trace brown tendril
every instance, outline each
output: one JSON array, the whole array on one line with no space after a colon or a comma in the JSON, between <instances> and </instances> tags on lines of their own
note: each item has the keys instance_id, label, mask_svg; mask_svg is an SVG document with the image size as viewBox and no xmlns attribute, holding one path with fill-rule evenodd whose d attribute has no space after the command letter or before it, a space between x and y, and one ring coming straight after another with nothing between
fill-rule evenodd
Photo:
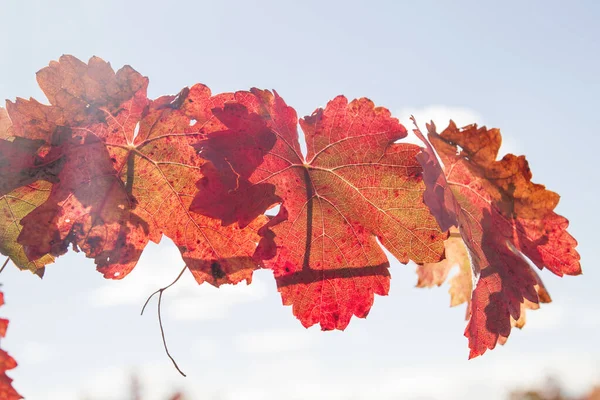
<instances>
[{"instance_id":1,"label":"brown tendril","mask_svg":"<svg viewBox=\"0 0 600 400\"><path fill-rule=\"evenodd\" d=\"M186 377L186 375L179 367L175 360L171 355L168 349L163 326L161 315L161 310L162 298L163 292L175 284L181 277L187 268L187 264L181 271L174 281L168 285L164 287L157 290L148 297L142 308L140 315L143 315L146 307L154 295L158 294L158 317L161 334L164 348L167 355L170 359L177 370L182 376Z\"/></svg>"},{"instance_id":2,"label":"brown tendril","mask_svg":"<svg viewBox=\"0 0 600 400\"><path fill-rule=\"evenodd\" d=\"M2 273L2 272L7 265L10 260L10 258L7 258L0 269L0 273Z\"/></svg>"}]
</instances>

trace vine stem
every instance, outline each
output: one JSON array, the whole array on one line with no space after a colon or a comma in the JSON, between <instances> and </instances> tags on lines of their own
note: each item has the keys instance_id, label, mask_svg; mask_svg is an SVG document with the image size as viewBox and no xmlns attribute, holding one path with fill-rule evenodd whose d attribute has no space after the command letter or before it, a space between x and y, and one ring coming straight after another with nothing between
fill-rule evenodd
<instances>
[{"instance_id":1,"label":"vine stem","mask_svg":"<svg viewBox=\"0 0 600 400\"><path fill-rule=\"evenodd\" d=\"M177 370L182 376L186 377L186 375L179 367L175 360L169 352L167 344L164 330L162 321L161 312L162 298L163 292L175 284L181 277L187 268L187 264L181 271L174 281L168 285L164 287L157 290L148 297L142 308L140 315L143 315L146 307L151 299L158 293L158 317L161 334L164 348L167 355L170 359Z\"/></svg>"},{"instance_id":2,"label":"vine stem","mask_svg":"<svg viewBox=\"0 0 600 400\"><path fill-rule=\"evenodd\" d=\"M7 257L7 258L0 269L0 273L2 273L2 272L7 265L10 260L11 259Z\"/></svg>"}]
</instances>

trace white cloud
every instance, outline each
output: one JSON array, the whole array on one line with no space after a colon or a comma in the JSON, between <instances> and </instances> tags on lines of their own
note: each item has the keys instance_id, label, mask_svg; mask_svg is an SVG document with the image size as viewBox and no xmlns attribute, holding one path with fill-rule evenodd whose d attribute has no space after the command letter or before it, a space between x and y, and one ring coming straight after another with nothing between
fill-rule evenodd
<instances>
[{"instance_id":1,"label":"white cloud","mask_svg":"<svg viewBox=\"0 0 600 400\"><path fill-rule=\"evenodd\" d=\"M572 393L581 393L591 387L598 380L597 360L587 354L564 352L555 353L550 351L542 354L527 354L527 362L523 362L523 353L506 353L476 360L459 362L411 365L405 365L400 358L395 369L371 364L360 364L350 367L341 364L336 370L328 370L315 359L303 357L282 357L281 362L259 363L255 365L257 373L240 384L235 393L261 393L257 398L267 399L286 398L336 400L377 398L382 400L405 399L447 399L452 400L477 399L504 400L508 391L518 387L530 387L550 376L560 376L566 390ZM303 377L296 386L290 376ZM231 396L226 398L240 399L244 397Z\"/></svg>"},{"instance_id":2,"label":"white cloud","mask_svg":"<svg viewBox=\"0 0 600 400\"><path fill-rule=\"evenodd\" d=\"M506 398L509 391L519 387L534 387L548 376L560 376L566 390L577 394L588 389L598 380L598 372L594 366L596 362L593 357L583 354L556 353L550 352L543 354L527 354L527 362L523 362L523 355L515 353L498 354L462 363L427 365L394 368L386 370L379 379L377 386L382 399L403 398L461 399L479 399L502 400ZM369 398L370 387L363 385L356 392L361 394L356 398Z\"/></svg>"},{"instance_id":3,"label":"white cloud","mask_svg":"<svg viewBox=\"0 0 600 400\"><path fill-rule=\"evenodd\" d=\"M186 288L174 296L170 295L169 305L166 310L170 314L176 319L183 320L197 320L218 319L226 317L231 309L237 305L255 301L266 297L267 292L265 283L255 277L251 285L243 283L235 285L224 285L219 288L206 284L199 286L193 282L195 286Z\"/></svg>"},{"instance_id":4,"label":"white cloud","mask_svg":"<svg viewBox=\"0 0 600 400\"><path fill-rule=\"evenodd\" d=\"M582 329L598 329L600 326L600 314L598 313L596 308L590 307L579 307L578 311L576 314L578 323L581 325ZM577 306L574 305L573 308Z\"/></svg>"},{"instance_id":5,"label":"white cloud","mask_svg":"<svg viewBox=\"0 0 600 400\"><path fill-rule=\"evenodd\" d=\"M99 287L90 293L89 300L92 306L101 307L134 304L142 304L149 295L159 288L167 285L173 281L183 266L183 262L179 252L174 244L168 240L163 240L160 245L151 243L147 246L133 271L122 280L105 280L100 282ZM181 285L189 285L188 280L190 276L184 275L180 281L169 290L169 294L174 294L179 291Z\"/></svg>"},{"instance_id":6,"label":"white cloud","mask_svg":"<svg viewBox=\"0 0 600 400\"><path fill-rule=\"evenodd\" d=\"M253 359L251 364L215 359L211 364L200 362L190 366L187 379L180 377L164 359L156 363L148 363L136 368L126 367L97 369L82 379L69 380L69 387L41 388L27 394L28 400L79 400L83 398L98 400L126 398L134 374L138 377L144 400L162 400L179 388L191 399L240 400L256 399L267 400L298 400L302 399L329 400L353 400L435 399L462 400L475 399L504 400L511 389L530 388L543 383L547 376L558 376L565 389L571 394L581 394L595 384L600 376L597 358L591 354L566 350L531 353L511 352L505 347L487 355L470 361L459 361L408 363L399 356L394 367L376 360L356 360L350 363L337 363L325 362L314 352L295 352L276 357ZM290 332L269 332L264 337L273 338L285 336Z\"/></svg>"},{"instance_id":7,"label":"white cloud","mask_svg":"<svg viewBox=\"0 0 600 400\"><path fill-rule=\"evenodd\" d=\"M451 107L440 105L432 105L420 108L410 108L402 109L397 115L400 121L407 129L409 133L407 137L401 141L408 142L422 146L422 142L413 134L414 125L409 117L414 116L419 127L424 134L426 134L426 124L433 120L439 132L449 125L448 124L451 119L459 126L464 126L473 123L483 124L483 118L475 111L467 108L457 107Z\"/></svg>"},{"instance_id":8,"label":"white cloud","mask_svg":"<svg viewBox=\"0 0 600 400\"><path fill-rule=\"evenodd\" d=\"M258 354L270 354L294 351L307 350L315 343L315 335L322 334L318 331L314 330L307 330L299 327L297 330L284 330L262 331L244 333L239 335L235 339L235 344L239 352Z\"/></svg>"},{"instance_id":9,"label":"white cloud","mask_svg":"<svg viewBox=\"0 0 600 400\"><path fill-rule=\"evenodd\" d=\"M409 108L401 110L399 114L400 121L408 128L413 126L409 116L414 115L421 129L425 130L425 124L432 120L434 121L439 130L445 129L451 119L459 126L463 126L474 123L481 125L485 123L482 116L474 110L462 107L452 107L441 105L432 105L420 108Z\"/></svg>"},{"instance_id":10,"label":"white cloud","mask_svg":"<svg viewBox=\"0 0 600 400\"><path fill-rule=\"evenodd\" d=\"M589 330L596 331L600 325L600 316L593 307L580 306L575 304L555 303L554 302L547 304L541 304L540 308L536 310L526 310L526 324L523 330L529 332L552 332L558 329L562 326L577 327L582 330Z\"/></svg>"},{"instance_id":11,"label":"white cloud","mask_svg":"<svg viewBox=\"0 0 600 400\"><path fill-rule=\"evenodd\" d=\"M97 307L104 307L122 305L143 305L149 295L158 289L171 283L179 273L183 265L179 252L174 244L168 240L163 240L160 245L150 244L144 252L136 267L130 274L122 280L114 281L109 280L101 282L99 287L91 292L89 299L90 304ZM235 285L224 285L218 288L208 284L198 285L188 269L177 283L164 292L164 296L168 296L169 301L163 311L174 318L186 320L223 318L228 314L231 308L237 305L258 300L266 296L266 282L261 280L267 278L255 276L251 285L243 283Z\"/></svg>"},{"instance_id":12,"label":"white cloud","mask_svg":"<svg viewBox=\"0 0 600 400\"><path fill-rule=\"evenodd\" d=\"M193 355L194 360L200 360L204 361L216 359L221 349L221 345L219 341L208 337L196 337L190 347L190 351Z\"/></svg>"},{"instance_id":13,"label":"white cloud","mask_svg":"<svg viewBox=\"0 0 600 400\"><path fill-rule=\"evenodd\" d=\"M551 304L542 304L538 310L526 310L526 324L524 328L529 332L534 331L548 331L554 329L560 325L565 321L565 317L566 311L564 307L558 304L549 303Z\"/></svg>"},{"instance_id":14,"label":"white cloud","mask_svg":"<svg viewBox=\"0 0 600 400\"><path fill-rule=\"evenodd\" d=\"M408 137L402 141L422 145L422 143L412 132L414 126L410 118L411 114L414 116L422 132L426 135L425 124L433 120L439 132L448 126L449 121L452 120L460 127L475 123L479 126L488 124L481 114L472 109L464 107L455 107L440 105L431 105L426 107L416 108L409 108L403 109L397 114L400 121L406 127L409 132ZM502 145L499 154L499 159L506 153L520 154L518 142L512 137L504 132L502 134ZM497 127L489 125L488 128Z\"/></svg>"},{"instance_id":15,"label":"white cloud","mask_svg":"<svg viewBox=\"0 0 600 400\"><path fill-rule=\"evenodd\" d=\"M23 364L28 366L37 365L43 364L49 361L58 354L48 345L43 343L37 342L27 342L24 346L24 350L19 353L19 362Z\"/></svg>"}]
</instances>

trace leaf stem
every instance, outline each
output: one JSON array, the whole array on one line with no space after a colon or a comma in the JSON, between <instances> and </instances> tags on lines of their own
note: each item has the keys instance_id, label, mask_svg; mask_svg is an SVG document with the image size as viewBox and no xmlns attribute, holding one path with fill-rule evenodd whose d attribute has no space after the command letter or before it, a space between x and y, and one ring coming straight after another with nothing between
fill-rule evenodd
<instances>
[{"instance_id":1,"label":"leaf stem","mask_svg":"<svg viewBox=\"0 0 600 400\"><path fill-rule=\"evenodd\" d=\"M10 260L10 259L8 256L7 258L0 269L0 273L2 273L2 272L7 265Z\"/></svg>"}]
</instances>

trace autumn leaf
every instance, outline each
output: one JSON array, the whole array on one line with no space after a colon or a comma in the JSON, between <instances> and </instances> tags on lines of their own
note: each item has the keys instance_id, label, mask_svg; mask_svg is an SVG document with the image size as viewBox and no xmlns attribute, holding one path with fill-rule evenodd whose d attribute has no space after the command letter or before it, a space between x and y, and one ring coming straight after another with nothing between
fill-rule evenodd
<instances>
[{"instance_id":1,"label":"autumn leaf","mask_svg":"<svg viewBox=\"0 0 600 400\"><path fill-rule=\"evenodd\" d=\"M203 164L201 168L204 176L197 184L199 191L191 205L191 209L198 213L222 220L226 226L237 221L242 227L254 220L273 204L281 200L274 194L275 186L269 183L252 184L248 179L263 162L265 155L272 149L276 142L276 136L262 116L249 110L246 106L260 113L254 97L246 92L239 92L234 95L236 102L224 104L223 108L216 108L211 111L223 125L222 130L212 132L209 137L194 146L202 152L202 157L210 162Z\"/></svg>"},{"instance_id":2,"label":"autumn leaf","mask_svg":"<svg viewBox=\"0 0 600 400\"><path fill-rule=\"evenodd\" d=\"M423 288L427 287L440 286L445 282L451 270L454 266L458 266L458 272L453 276L449 282L450 286L449 291L451 299L450 305L453 307L470 301L473 283L473 277L471 269L471 264L467 250L457 228L450 228L450 237L444 241L445 253L445 259L437 263L427 263L417 266L417 272L418 278L417 287Z\"/></svg>"},{"instance_id":3,"label":"autumn leaf","mask_svg":"<svg viewBox=\"0 0 600 400\"><path fill-rule=\"evenodd\" d=\"M424 186L420 166L415 157L419 152L417 145L394 143L406 136L406 129L384 109L363 98L349 103L343 95L335 98L327 106L300 120L308 146L307 158L303 158L298 139L296 112L275 93L254 89L250 92L240 92L235 99L250 112L261 115L273 132L253 130L245 134L239 130L210 135L196 146L213 166L219 183L212 185L211 203L194 200L192 210L221 218L225 222L246 221L276 202L281 204L279 213L260 230L262 238L256 252L257 259L264 262L265 267L273 270L284 304L293 306L293 312L306 327L319 323L323 330L344 329L352 316L366 317L376 294L387 295L389 288L389 263L380 243L403 263L413 260L418 263L439 261L443 253L444 235L422 201ZM256 199L255 192L266 194L271 201L265 202L265 194ZM230 210L218 204L233 204Z\"/></svg>"},{"instance_id":4,"label":"autumn leaf","mask_svg":"<svg viewBox=\"0 0 600 400\"><path fill-rule=\"evenodd\" d=\"M59 162L54 162L46 163L42 155L48 148L43 140L34 140L27 138L16 136L13 127L12 122L5 108L0 107L0 197L19 187L28 185L38 180L56 181L55 177L61 166Z\"/></svg>"},{"instance_id":5,"label":"autumn leaf","mask_svg":"<svg viewBox=\"0 0 600 400\"><path fill-rule=\"evenodd\" d=\"M24 398L12 387L12 379L5 374L9 370L14 369L17 365L16 361L4 350L0 348L0 399L5 400L18 400ZM5 337L8 324L8 320L0 317L0 337ZM4 294L0 290L0 306L4 305Z\"/></svg>"},{"instance_id":6,"label":"autumn leaf","mask_svg":"<svg viewBox=\"0 0 600 400\"><path fill-rule=\"evenodd\" d=\"M520 310L520 314L518 320L511 316L510 321L511 327L515 327L521 329L525 326L526 320L526 310L536 310L540 308L540 303L550 303L552 300L538 274L530 267L530 271L535 277L537 282L534 287L538 295L539 302L533 302L526 299L521 303ZM502 345L506 343L508 336L499 335L498 343ZM469 305L468 309L470 312L471 308Z\"/></svg>"},{"instance_id":7,"label":"autumn leaf","mask_svg":"<svg viewBox=\"0 0 600 400\"><path fill-rule=\"evenodd\" d=\"M50 183L39 180L53 181L59 167L59 163L44 164L37 151L43 146L43 141L33 140L12 136L12 123L5 109L0 108L0 217L0 253L9 257L20 269L27 269L41 276L46 264L53 262L53 257L47 254L41 255L33 260L27 259L23 247L16 240L22 229L20 222L23 217L46 200L49 193Z\"/></svg>"},{"instance_id":8,"label":"autumn leaf","mask_svg":"<svg viewBox=\"0 0 600 400\"><path fill-rule=\"evenodd\" d=\"M110 64L95 56L85 63L71 56L63 56L38 72L37 79L50 104L19 98L0 109L0 253L8 256L18 267L42 275L46 265L71 247L94 259L98 270L107 278L122 279L134 268L147 244L169 237L177 246L198 284L206 281L214 285L250 281L256 267L272 269L283 300L306 327L319 323L323 330L346 328L352 316L366 317L377 294L387 295L390 283L389 264L384 248L405 265L410 259L418 264L419 287L441 286L456 263L460 270L450 281L451 305L467 303L470 358L507 341L511 328L525 325L525 311L551 299L532 265L549 269L558 276L581 273L575 239L567 233L568 221L554 212L560 196L533 182L526 158L510 154L496 161L501 139L499 130L468 126L459 130L453 123L439 135L431 123L427 138L417 129L415 133L424 141L425 148L401 142L408 132L388 111L365 98L349 101L341 95L301 120L277 93L257 89L213 95L205 85L197 84L174 95L151 99L147 97L148 79L127 65L115 72ZM299 122L306 139L307 156L301 154L297 126ZM0 352L0 364L11 366L15 360ZM278 215L266 217L265 211L279 205ZM0 334L5 333L7 321L0 319ZM0 370L0 385L7 380Z\"/></svg>"},{"instance_id":9,"label":"autumn leaf","mask_svg":"<svg viewBox=\"0 0 600 400\"><path fill-rule=\"evenodd\" d=\"M110 64L97 57L92 57L87 64L70 55L63 55L58 62L52 61L49 66L37 72L37 80L40 87L50 102L50 106L40 103L34 99L26 100L19 98L14 102L7 102L7 109L14 125L15 135L35 140L39 139L50 142L55 131L58 127L74 125L83 125L104 120L107 112L114 113L137 92L147 86L149 80L127 65L115 73Z\"/></svg>"},{"instance_id":10,"label":"autumn leaf","mask_svg":"<svg viewBox=\"0 0 600 400\"><path fill-rule=\"evenodd\" d=\"M460 206L452 191L448 190L448 185L444 171L432 146L426 139L422 133L418 128L415 118L411 115L411 120L417 129L413 129L414 134L426 145L417 156L417 159L425 171L423 178L425 181L426 189L423 197L425 203L429 208L443 231L448 231L450 228L459 226L459 222ZM456 241L451 242L456 244Z\"/></svg>"},{"instance_id":11,"label":"autumn leaf","mask_svg":"<svg viewBox=\"0 0 600 400\"><path fill-rule=\"evenodd\" d=\"M68 55L38 73L38 82L50 101L50 106L20 99L6 105L12 121L12 137L42 141L48 148L44 150L41 164L61 163L46 200L20 219L23 228L16 239L31 261L46 254L61 255L72 245L94 259L98 269L106 278L121 279L133 269L146 245L151 240L158 243L164 233L177 245L186 264L199 283L207 281L215 285L250 280L257 263L251 258L260 236L255 232L265 221L261 218L243 230L238 225L222 226L220 222L189 211L189 205L197 191L196 184L203 176L201 169L204 162L190 145L204 137L209 130L222 128L210 111L233 97L229 94L215 96L203 85L186 88L175 96L164 96L152 101L146 95L148 80L127 66L115 73L109 64L95 57L86 65Z\"/></svg>"},{"instance_id":12,"label":"autumn leaf","mask_svg":"<svg viewBox=\"0 0 600 400\"><path fill-rule=\"evenodd\" d=\"M2 218L0 221L0 253L9 257L14 264L21 269L26 269L40 276L44 274L44 267L55 260L50 254L43 254L31 261L26 255L23 246L16 241L22 230L21 219L38 206L45 202L49 196L51 184L43 181L38 181L26 186L20 187L4 195L0 196L0 215Z\"/></svg>"},{"instance_id":13,"label":"autumn leaf","mask_svg":"<svg viewBox=\"0 0 600 400\"><path fill-rule=\"evenodd\" d=\"M559 199L559 195L531 182L531 172L525 158L509 154L496 161L501 139L499 130L482 128L472 125L460 129L452 122L440 135L433 124L428 125L428 138L444 165L444 179L439 179L441 164L423 162L424 180L432 194L426 201L433 213L441 209L447 214L455 213L460 234L470 254L473 272L478 279L471 298L471 316L465 334L468 338L471 358L482 354L507 338L512 326L521 326L524 321L521 317L523 308L536 308L540 302L550 301L537 275L525 260L524 255L539 268L546 267L557 275L576 275L581 272L575 239L567 233L568 220L553 211Z\"/></svg>"},{"instance_id":14,"label":"autumn leaf","mask_svg":"<svg viewBox=\"0 0 600 400\"><path fill-rule=\"evenodd\" d=\"M451 235L445 242L445 259L437 263L426 263L417 267L418 282L417 287L426 287L441 286L446 280L452 268L458 265L458 271L449 281L450 307L466 303L466 320L471 317L471 298L473 290L473 276L470 258L466 247L457 228L450 228ZM511 327L522 329L526 322L526 309L539 309L539 303L535 303L525 299L521 305L520 315L518 319L510 317ZM535 271L529 267L531 272L537 280L535 287L540 303L550 303L551 299L541 280ZM499 336L498 343L505 344L508 336Z\"/></svg>"}]
</instances>

